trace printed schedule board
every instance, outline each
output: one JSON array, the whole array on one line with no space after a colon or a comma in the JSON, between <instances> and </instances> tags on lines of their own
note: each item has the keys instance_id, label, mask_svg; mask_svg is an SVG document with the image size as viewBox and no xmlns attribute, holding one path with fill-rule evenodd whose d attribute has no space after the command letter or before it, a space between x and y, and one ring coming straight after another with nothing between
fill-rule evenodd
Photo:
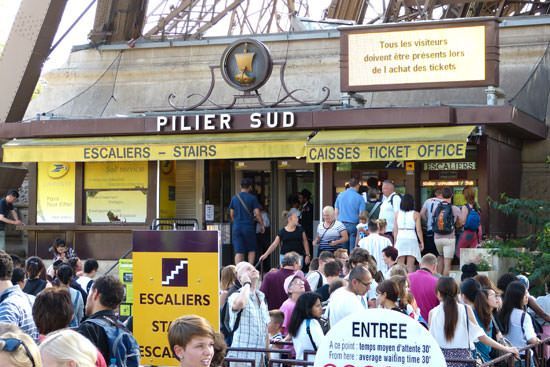
<instances>
[{"instance_id":1,"label":"printed schedule board","mask_svg":"<svg viewBox=\"0 0 550 367\"><path fill-rule=\"evenodd\" d=\"M176 366L177 362L168 344L168 328L173 320L184 315L195 314L206 318L215 330L219 330L218 274L219 265L218 247L218 231L134 231L133 236L133 266L134 296L133 305L133 332L140 346L142 365Z\"/></svg>"},{"instance_id":2,"label":"printed schedule board","mask_svg":"<svg viewBox=\"0 0 550 367\"><path fill-rule=\"evenodd\" d=\"M350 315L333 326L320 344L315 359L314 367L389 367L406 366L410 367L429 366L447 366L444 356L437 342L423 326L410 317L397 311L378 309L370 309L363 312Z\"/></svg>"}]
</instances>

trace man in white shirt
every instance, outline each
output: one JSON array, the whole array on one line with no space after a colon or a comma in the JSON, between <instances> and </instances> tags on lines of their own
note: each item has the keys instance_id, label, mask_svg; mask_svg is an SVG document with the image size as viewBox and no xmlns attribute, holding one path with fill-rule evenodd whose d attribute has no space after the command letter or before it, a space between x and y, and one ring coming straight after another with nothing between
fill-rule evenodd
<instances>
[{"instance_id":1,"label":"man in white shirt","mask_svg":"<svg viewBox=\"0 0 550 367\"><path fill-rule=\"evenodd\" d=\"M385 180L382 185L382 192L383 196L382 203L380 209L379 219L385 219L387 223L386 231L385 235L389 236L392 240L392 243L394 243L393 234L394 223L395 219L395 215L400 209L401 199L400 195L395 192L395 187L393 181Z\"/></svg>"},{"instance_id":2,"label":"man in white shirt","mask_svg":"<svg viewBox=\"0 0 550 367\"><path fill-rule=\"evenodd\" d=\"M372 277L369 271L363 266L357 266L350 272L348 284L346 287L342 287L333 292L329 299L329 304L326 312L328 316L331 327L350 314L363 311L369 309L364 297L370 288Z\"/></svg>"}]
</instances>

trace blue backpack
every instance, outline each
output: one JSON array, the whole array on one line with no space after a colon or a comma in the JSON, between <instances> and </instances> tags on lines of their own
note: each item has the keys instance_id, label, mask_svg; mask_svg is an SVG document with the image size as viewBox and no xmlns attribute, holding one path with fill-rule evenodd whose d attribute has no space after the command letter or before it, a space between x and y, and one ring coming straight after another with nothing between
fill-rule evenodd
<instances>
[{"instance_id":1,"label":"blue backpack","mask_svg":"<svg viewBox=\"0 0 550 367\"><path fill-rule=\"evenodd\" d=\"M467 205L468 210L468 214L464 225L464 229L472 231L477 232L480 225L480 215L478 211L474 208L471 208L470 205Z\"/></svg>"},{"instance_id":2,"label":"blue backpack","mask_svg":"<svg viewBox=\"0 0 550 367\"><path fill-rule=\"evenodd\" d=\"M104 317L105 318L95 318L86 320L85 322L90 322L99 326L105 331L108 339L109 351L111 359L116 359L116 365L119 367L140 367L140 351L137 342L129 330L121 323Z\"/></svg>"}]
</instances>

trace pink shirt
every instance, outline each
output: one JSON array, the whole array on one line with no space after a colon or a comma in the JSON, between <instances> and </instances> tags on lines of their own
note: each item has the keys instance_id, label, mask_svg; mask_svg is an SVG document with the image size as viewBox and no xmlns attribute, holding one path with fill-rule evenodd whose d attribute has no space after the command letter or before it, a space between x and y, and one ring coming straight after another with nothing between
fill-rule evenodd
<instances>
[{"instance_id":1,"label":"pink shirt","mask_svg":"<svg viewBox=\"0 0 550 367\"><path fill-rule=\"evenodd\" d=\"M421 312L422 317L427 321L430 310L437 306L439 302L436 295L436 287L438 279L428 270L421 269L408 275L410 286L410 291L414 297Z\"/></svg>"},{"instance_id":2,"label":"pink shirt","mask_svg":"<svg viewBox=\"0 0 550 367\"><path fill-rule=\"evenodd\" d=\"M288 333L288 327L292 313L296 305L296 303L289 298L285 301L283 303L280 308L280 311L283 312L284 316L284 320L282 326L282 331L283 335L287 335Z\"/></svg>"}]
</instances>

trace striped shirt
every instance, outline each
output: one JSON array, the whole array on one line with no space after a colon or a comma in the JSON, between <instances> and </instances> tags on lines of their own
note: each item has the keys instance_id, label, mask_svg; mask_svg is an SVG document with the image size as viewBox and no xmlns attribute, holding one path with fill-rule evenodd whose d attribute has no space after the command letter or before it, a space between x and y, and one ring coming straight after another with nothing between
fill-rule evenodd
<instances>
[{"instance_id":1,"label":"striped shirt","mask_svg":"<svg viewBox=\"0 0 550 367\"><path fill-rule=\"evenodd\" d=\"M324 228L324 222L319 223L317 230L317 234L320 238L319 247L319 251L328 251L333 252L337 249L342 247L347 243L340 244L336 246L331 246L330 242L338 240L342 238L341 232L347 229L342 222L337 220L328 228Z\"/></svg>"},{"instance_id":2,"label":"striped shirt","mask_svg":"<svg viewBox=\"0 0 550 367\"><path fill-rule=\"evenodd\" d=\"M0 322L11 324L15 324L24 332L31 336L36 342L38 339L38 333L32 314L32 302L21 289L17 284L5 290L0 296Z\"/></svg>"}]
</instances>

